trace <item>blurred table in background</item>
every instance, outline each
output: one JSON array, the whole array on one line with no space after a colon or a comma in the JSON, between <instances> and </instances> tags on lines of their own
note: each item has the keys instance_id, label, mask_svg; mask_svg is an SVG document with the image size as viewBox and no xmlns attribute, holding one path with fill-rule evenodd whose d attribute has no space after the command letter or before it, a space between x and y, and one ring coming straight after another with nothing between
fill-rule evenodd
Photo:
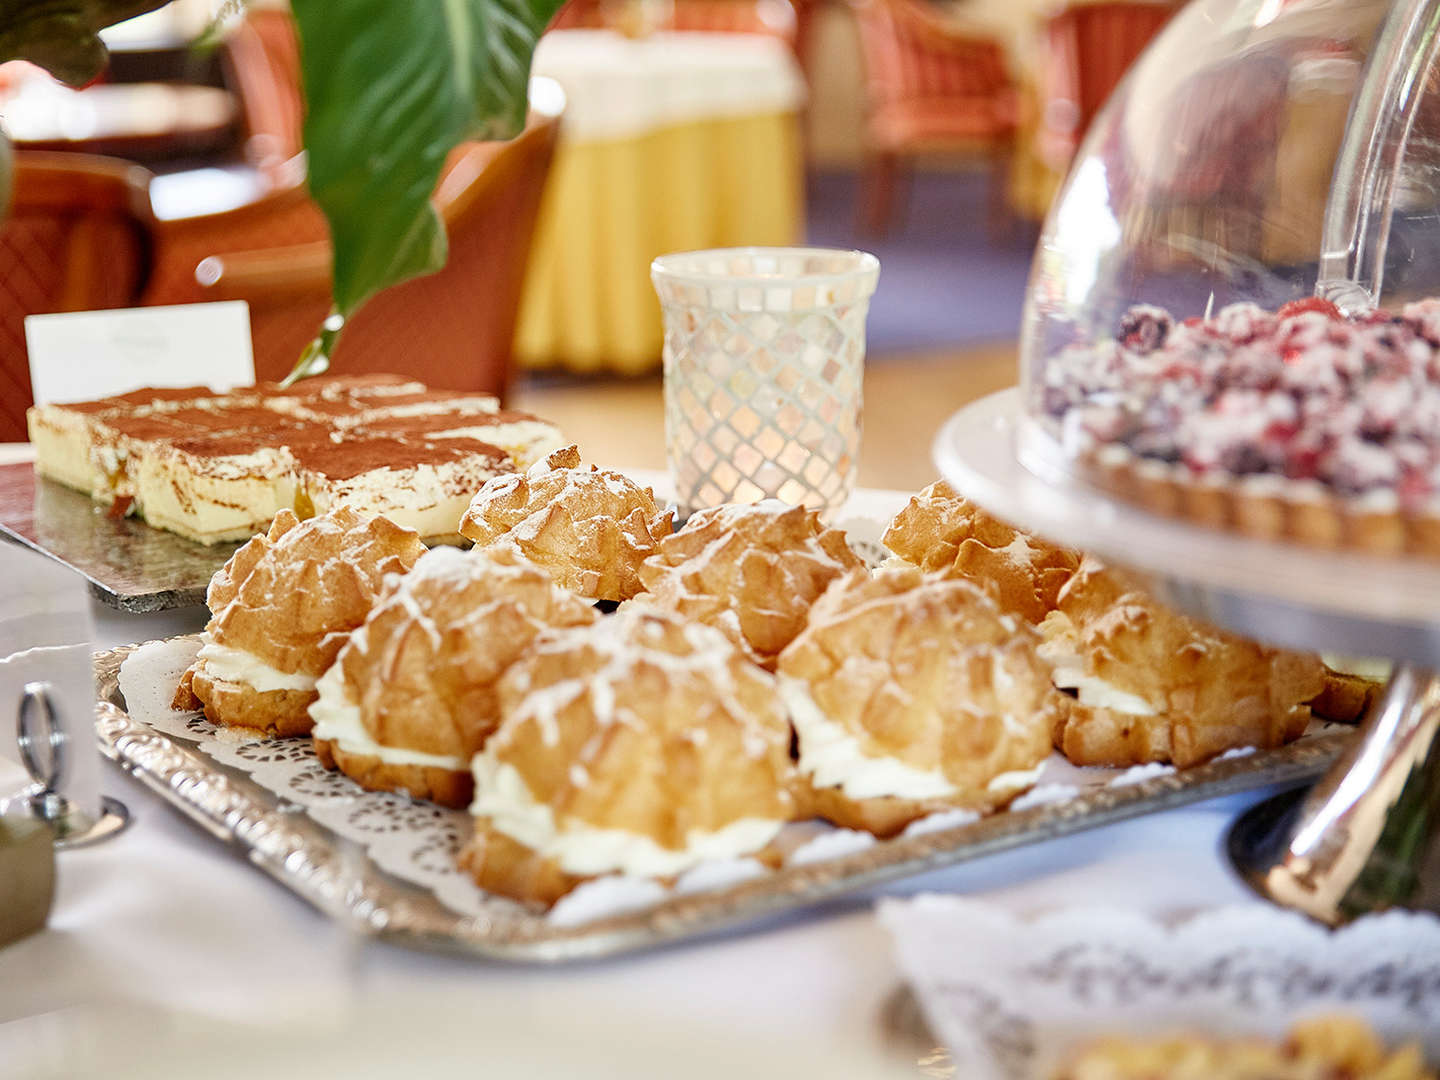
<instances>
[{"instance_id":1,"label":"blurred table in background","mask_svg":"<svg viewBox=\"0 0 1440 1080\"><path fill-rule=\"evenodd\" d=\"M961 27L993 36L1007 45L1012 74L1021 88L1020 130L1009 174L1009 203L1020 216L1035 221L1043 219L1063 179L1069 163L1049 160L1041 148L1048 67L1060 60L1046 36L1049 22L1069 10L1086 7L1112 9L1147 6L1175 10L1184 0L1141 0L1134 4L1102 0L941 0L940 8ZM1119 65L1125 67L1132 47L1113 36L1113 28L1100 23L1101 36L1079 45L1074 54L1063 57L1066 63L1083 66L1095 63L1108 68L1116 63L1113 53L1120 50L1128 58ZM1096 55L1089 55L1087 47L1098 51Z\"/></svg>"},{"instance_id":2,"label":"blurred table in background","mask_svg":"<svg viewBox=\"0 0 1440 1080\"><path fill-rule=\"evenodd\" d=\"M780 40L752 34L661 33L635 41L605 30L570 30L547 33L536 51L533 72L558 80L568 98L561 138L540 213L517 327L516 354L521 366L636 373L659 365L662 341L661 315L649 279L649 261L666 252L714 247L793 244L803 235L803 161L798 115L806 93L794 55Z\"/></svg>"},{"instance_id":3,"label":"blurred table in background","mask_svg":"<svg viewBox=\"0 0 1440 1080\"><path fill-rule=\"evenodd\" d=\"M216 87L171 83L98 84L83 90L72 90L44 76L24 79L0 91L0 114L4 127L18 148L33 150L62 150L98 154L144 162L217 153L231 145L237 110L234 98L226 91Z\"/></svg>"}]
</instances>

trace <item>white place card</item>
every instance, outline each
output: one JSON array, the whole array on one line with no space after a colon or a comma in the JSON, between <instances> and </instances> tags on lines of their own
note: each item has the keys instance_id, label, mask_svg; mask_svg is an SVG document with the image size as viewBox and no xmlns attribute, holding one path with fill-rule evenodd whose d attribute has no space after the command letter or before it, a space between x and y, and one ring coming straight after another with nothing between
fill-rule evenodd
<instances>
[{"instance_id":1,"label":"white place card","mask_svg":"<svg viewBox=\"0 0 1440 1080\"><path fill-rule=\"evenodd\" d=\"M34 400L39 404L96 399L148 386L175 387L206 385L218 391L255 382L248 307L243 301L37 315L24 319Z\"/></svg>"}]
</instances>

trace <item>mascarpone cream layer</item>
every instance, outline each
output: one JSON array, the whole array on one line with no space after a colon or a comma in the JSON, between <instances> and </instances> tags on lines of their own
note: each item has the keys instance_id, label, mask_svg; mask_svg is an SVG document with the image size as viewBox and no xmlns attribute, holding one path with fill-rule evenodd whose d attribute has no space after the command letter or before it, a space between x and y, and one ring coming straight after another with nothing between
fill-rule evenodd
<instances>
[{"instance_id":1,"label":"mascarpone cream layer","mask_svg":"<svg viewBox=\"0 0 1440 1080\"><path fill-rule=\"evenodd\" d=\"M432 767L458 772L466 769L466 762L460 757L427 753L378 743L363 723L359 707L350 699L341 664L337 662L315 683L319 696L308 708L314 724L312 737L333 742L347 753L370 756L392 765Z\"/></svg>"},{"instance_id":2,"label":"mascarpone cream layer","mask_svg":"<svg viewBox=\"0 0 1440 1080\"><path fill-rule=\"evenodd\" d=\"M91 462L89 450L90 434L86 418L80 414L52 406L37 406L27 411L28 436L36 451L35 469L40 474L90 494L97 487L98 476Z\"/></svg>"},{"instance_id":3,"label":"mascarpone cream layer","mask_svg":"<svg viewBox=\"0 0 1440 1080\"><path fill-rule=\"evenodd\" d=\"M739 857L763 848L778 834L785 822L760 818L742 818L714 831L690 830L684 850L665 848L647 835L570 820L557 824L552 807L536 801L519 771L506 762L497 761L489 751L482 751L471 761L476 790L470 813L488 818L491 826L542 856L553 860L566 872L582 876L618 872L629 876L666 877L678 875L704 862Z\"/></svg>"},{"instance_id":4,"label":"mascarpone cream layer","mask_svg":"<svg viewBox=\"0 0 1440 1080\"><path fill-rule=\"evenodd\" d=\"M399 525L413 529L423 537L451 536L458 533L460 520L469 506L471 498L498 470L477 467L473 462L462 462L455 465L438 466L426 464L404 469L379 469L340 481L332 482L306 474L302 483L318 515L345 504L361 513L382 515Z\"/></svg>"},{"instance_id":5,"label":"mascarpone cream layer","mask_svg":"<svg viewBox=\"0 0 1440 1080\"><path fill-rule=\"evenodd\" d=\"M946 798L957 794L958 790L939 769L922 770L894 758L878 758L865 755L857 738L823 714L812 698L808 685L802 680L782 675L779 679L780 692L799 737L799 770L810 778L817 787L838 787L846 797L854 799L893 797L912 799Z\"/></svg>"},{"instance_id":6,"label":"mascarpone cream layer","mask_svg":"<svg viewBox=\"0 0 1440 1080\"><path fill-rule=\"evenodd\" d=\"M466 423L458 420L455 427L436 432L428 433L427 437L436 438L462 437L473 438L498 447L509 453L520 469L525 469L566 445L561 432L554 425L539 421L510 421L498 423Z\"/></svg>"},{"instance_id":7,"label":"mascarpone cream layer","mask_svg":"<svg viewBox=\"0 0 1440 1080\"><path fill-rule=\"evenodd\" d=\"M185 454L159 453L141 458L137 472L136 496L148 522L206 543L223 539L247 537L272 519L278 508L293 506L295 485L290 457L279 448L265 448L249 454L194 460Z\"/></svg>"},{"instance_id":8,"label":"mascarpone cream layer","mask_svg":"<svg viewBox=\"0 0 1440 1080\"><path fill-rule=\"evenodd\" d=\"M268 664L259 657L247 651L226 646L214 642L207 633L204 637L204 643L197 654L197 658L204 661L207 674L214 678L245 685L259 692L286 690L314 690L317 680L309 675L281 671Z\"/></svg>"}]
</instances>

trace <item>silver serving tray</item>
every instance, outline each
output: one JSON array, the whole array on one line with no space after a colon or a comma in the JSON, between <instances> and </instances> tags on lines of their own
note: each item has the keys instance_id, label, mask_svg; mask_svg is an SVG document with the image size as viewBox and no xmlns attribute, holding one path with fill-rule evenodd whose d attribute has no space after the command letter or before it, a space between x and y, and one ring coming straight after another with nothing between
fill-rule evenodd
<instances>
[{"instance_id":1,"label":"silver serving tray","mask_svg":"<svg viewBox=\"0 0 1440 1080\"><path fill-rule=\"evenodd\" d=\"M132 518L110 518L104 506L81 493L35 474L32 463L0 465L0 533L72 568L86 578L94 595L106 604L127 612L143 613L202 604L210 578L240 546L239 541L206 546Z\"/></svg>"},{"instance_id":2,"label":"silver serving tray","mask_svg":"<svg viewBox=\"0 0 1440 1080\"><path fill-rule=\"evenodd\" d=\"M237 846L250 861L316 907L366 934L407 947L516 961L546 963L597 957L649 948L750 923L893 880L1129 818L1262 786L1303 782L1320 776L1354 734L1348 731L1321 734L1281 749L1233 758L1123 786L1103 788L1065 801L996 815L946 830L878 842L869 848L824 861L794 866L709 892L679 896L642 911L612 916L579 925L553 925L540 914L482 917L456 914L428 891L378 869L358 848L251 778L129 716L117 681L120 664L138 645L96 654L98 739L102 752L217 838Z\"/></svg>"}]
</instances>

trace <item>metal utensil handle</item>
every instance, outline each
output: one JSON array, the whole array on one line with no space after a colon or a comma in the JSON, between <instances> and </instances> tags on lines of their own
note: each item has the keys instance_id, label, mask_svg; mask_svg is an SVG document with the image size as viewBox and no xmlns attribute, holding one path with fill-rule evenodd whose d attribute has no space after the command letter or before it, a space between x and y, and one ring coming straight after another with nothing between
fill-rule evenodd
<instances>
[{"instance_id":1,"label":"metal utensil handle","mask_svg":"<svg viewBox=\"0 0 1440 1080\"><path fill-rule=\"evenodd\" d=\"M51 695L52 686L49 682L33 681L24 685L17 716L17 743L22 760L30 776L50 792L58 791L64 776L67 761L65 749L66 735L59 721L58 710ZM48 761L42 764L36 752L41 743L48 744Z\"/></svg>"}]
</instances>

